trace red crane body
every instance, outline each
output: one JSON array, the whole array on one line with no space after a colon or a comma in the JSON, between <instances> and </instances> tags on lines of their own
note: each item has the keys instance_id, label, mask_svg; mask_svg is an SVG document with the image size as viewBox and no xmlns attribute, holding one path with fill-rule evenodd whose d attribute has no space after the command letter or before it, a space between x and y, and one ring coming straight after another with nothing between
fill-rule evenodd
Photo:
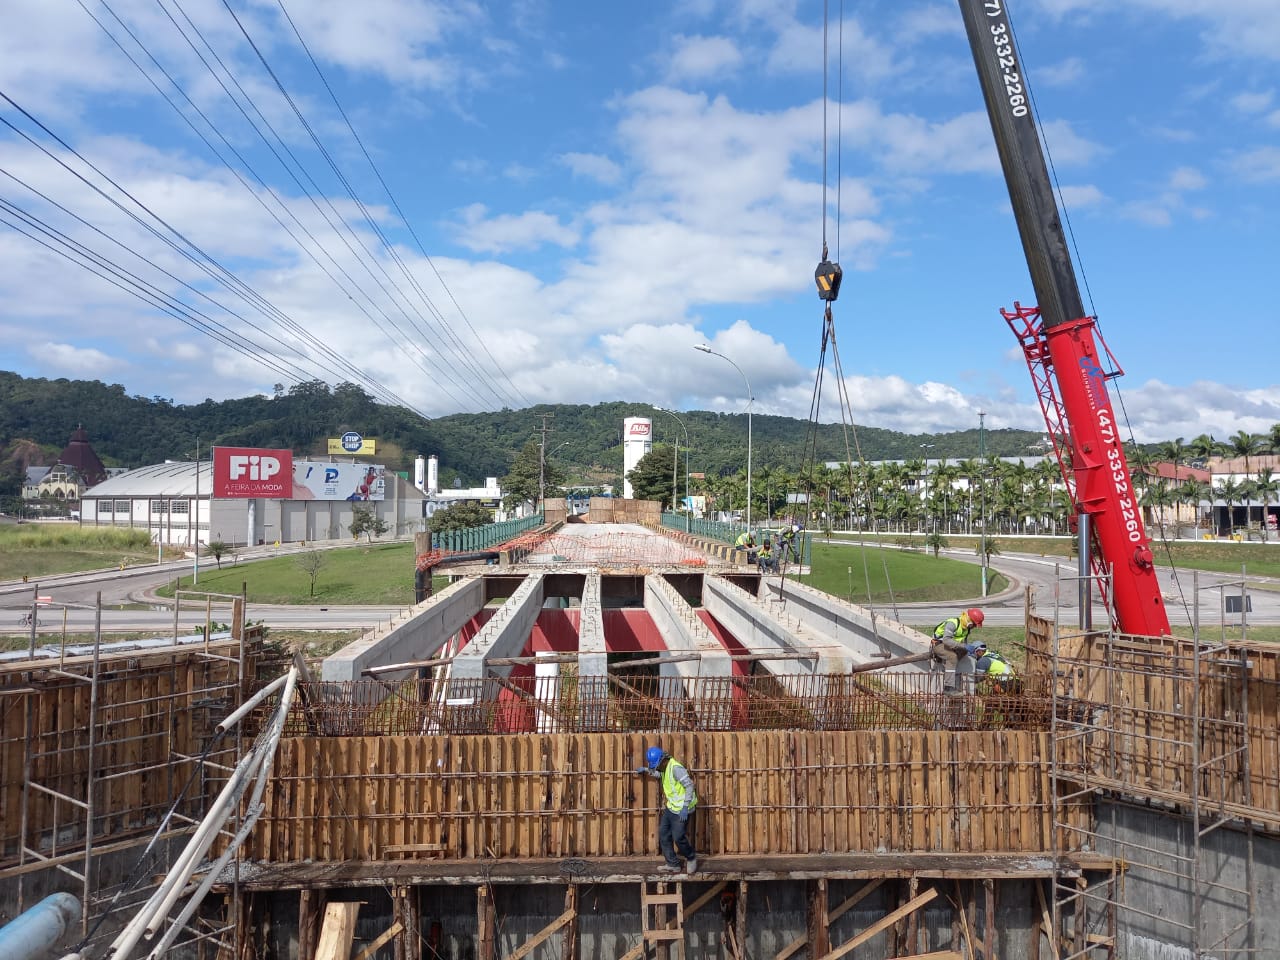
<instances>
[{"instance_id":1,"label":"red crane body","mask_svg":"<svg viewBox=\"0 0 1280 960\"><path fill-rule=\"evenodd\" d=\"M1001 311L1022 344L1056 456L1075 510L1091 517L1093 567L1118 629L1131 634L1160 637L1171 632L1142 518L1105 381L1122 373L1096 331L1095 318L1085 314L1061 221L1009 25L1004 0L959 0L1039 307Z\"/></svg>"}]
</instances>

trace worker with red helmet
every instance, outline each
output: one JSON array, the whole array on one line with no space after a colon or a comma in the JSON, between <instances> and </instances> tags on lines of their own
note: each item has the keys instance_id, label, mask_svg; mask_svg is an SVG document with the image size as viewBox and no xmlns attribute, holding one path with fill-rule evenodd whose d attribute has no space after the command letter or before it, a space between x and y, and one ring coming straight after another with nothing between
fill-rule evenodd
<instances>
[{"instance_id":1,"label":"worker with red helmet","mask_svg":"<svg viewBox=\"0 0 1280 960\"><path fill-rule=\"evenodd\" d=\"M688 875L696 873L698 866L697 855L692 842L693 818L698 798L691 778L686 767L656 744L647 748L645 756L647 766L635 769L637 774L652 776L661 782L664 802L659 822L658 839L665 863L658 868L659 872L677 873L681 871L680 855L685 859L684 868Z\"/></svg>"},{"instance_id":2,"label":"worker with red helmet","mask_svg":"<svg viewBox=\"0 0 1280 960\"><path fill-rule=\"evenodd\" d=\"M960 657L969 655L969 651L965 643L970 631L981 626L984 620L984 614L980 609L972 608L962 611L956 616L948 618L936 626L933 635L933 651L935 656L943 662L945 671L944 693L957 693L956 668Z\"/></svg>"}]
</instances>

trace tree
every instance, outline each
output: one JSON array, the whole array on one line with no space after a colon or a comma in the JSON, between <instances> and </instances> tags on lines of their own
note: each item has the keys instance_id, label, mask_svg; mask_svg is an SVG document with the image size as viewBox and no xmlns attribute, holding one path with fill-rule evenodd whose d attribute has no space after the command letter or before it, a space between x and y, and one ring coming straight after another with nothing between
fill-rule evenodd
<instances>
[{"instance_id":1,"label":"tree","mask_svg":"<svg viewBox=\"0 0 1280 960\"><path fill-rule=\"evenodd\" d=\"M294 563L309 577L310 585L309 596L314 597L317 578L320 571L326 563L327 558L325 554L318 550L309 550L294 556Z\"/></svg>"},{"instance_id":2,"label":"tree","mask_svg":"<svg viewBox=\"0 0 1280 960\"><path fill-rule=\"evenodd\" d=\"M544 460L541 442L537 440L528 440L513 461L506 476L502 478L501 485L504 492L503 505L511 510L524 503L537 503L540 495L544 489L558 489L564 484L565 472L551 460Z\"/></svg>"},{"instance_id":3,"label":"tree","mask_svg":"<svg viewBox=\"0 0 1280 960\"><path fill-rule=\"evenodd\" d=\"M357 538L361 535L367 535L370 544L374 536L380 536L389 529L387 522L377 515L372 508L355 507L353 514L353 519L349 527L353 537Z\"/></svg>"},{"instance_id":4,"label":"tree","mask_svg":"<svg viewBox=\"0 0 1280 960\"><path fill-rule=\"evenodd\" d=\"M445 533L487 525L494 522L493 513L477 501L458 501L443 510L438 511L429 519L428 528L432 533Z\"/></svg>"},{"instance_id":5,"label":"tree","mask_svg":"<svg viewBox=\"0 0 1280 960\"><path fill-rule=\"evenodd\" d=\"M1274 478L1272 469L1268 467L1259 470L1255 481L1255 491L1262 500L1261 534L1264 542L1268 540L1268 522L1269 506L1276 495L1280 493L1280 480Z\"/></svg>"},{"instance_id":6,"label":"tree","mask_svg":"<svg viewBox=\"0 0 1280 960\"><path fill-rule=\"evenodd\" d=\"M638 499L646 500L667 501L671 499L673 468L675 449L672 445L661 444L653 447L649 453L645 455L626 476L631 483L634 495Z\"/></svg>"},{"instance_id":7,"label":"tree","mask_svg":"<svg viewBox=\"0 0 1280 960\"><path fill-rule=\"evenodd\" d=\"M937 529L933 529L925 536L924 540L925 546L932 550L935 559L939 556L940 550L946 548L948 544L947 540Z\"/></svg>"},{"instance_id":8,"label":"tree","mask_svg":"<svg viewBox=\"0 0 1280 960\"><path fill-rule=\"evenodd\" d=\"M219 570L222 556L228 551L228 545L224 542L220 540L214 540L207 543L206 548L207 553L215 558Z\"/></svg>"}]
</instances>

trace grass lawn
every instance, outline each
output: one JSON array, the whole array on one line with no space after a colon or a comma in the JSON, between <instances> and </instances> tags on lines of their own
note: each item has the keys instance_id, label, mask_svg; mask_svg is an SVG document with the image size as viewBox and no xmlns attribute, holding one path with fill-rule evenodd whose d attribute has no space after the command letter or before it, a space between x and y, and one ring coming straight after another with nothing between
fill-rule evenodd
<instances>
[{"instance_id":1,"label":"grass lawn","mask_svg":"<svg viewBox=\"0 0 1280 960\"><path fill-rule=\"evenodd\" d=\"M1152 541L1152 549L1157 565L1221 572L1239 573L1243 564L1251 576L1280 577L1280 539L1268 542L1194 541ZM1065 537L1020 537L997 536L992 538L1002 552L1067 558L1074 556L1072 539ZM909 545L915 549L923 550L923 535L895 533L863 536L847 533L836 533L831 539L873 545L879 543L896 548ZM946 535L946 549L974 551L976 561L979 537L964 535ZM998 554L993 561L999 563Z\"/></svg>"},{"instance_id":2,"label":"grass lawn","mask_svg":"<svg viewBox=\"0 0 1280 960\"><path fill-rule=\"evenodd\" d=\"M0 524L0 580L19 579L26 576L33 580L44 576L116 567L122 564L155 563L158 553L145 530L132 531L106 528L82 528L75 524ZM168 549L165 553L166 560L182 556L180 551Z\"/></svg>"},{"instance_id":3,"label":"grass lawn","mask_svg":"<svg viewBox=\"0 0 1280 960\"><path fill-rule=\"evenodd\" d=\"M231 565L225 558L220 569L211 558L202 562L198 590L216 593L239 594L245 587L250 603L299 604L331 603L336 604L412 605L414 597L414 545L408 542L376 543L333 549L317 550ZM180 578L181 589L192 589L191 576L185 575ZM316 563L314 591L307 566ZM163 596L173 596L171 585L156 592Z\"/></svg>"},{"instance_id":4,"label":"grass lawn","mask_svg":"<svg viewBox=\"0 0 1280 960\"><path fill-rule=\"evenodd\" d=\"M935 558L930 552L924 551L854 547L815 542L812 547L812 573L801 577L801 581L817 589L855 603L922 602L970 599L981 596L981 569L979 564L943 557ZM997 593L1009 586L1007 579L990 570L988 593Z\"/></svg>"}]
</instances>

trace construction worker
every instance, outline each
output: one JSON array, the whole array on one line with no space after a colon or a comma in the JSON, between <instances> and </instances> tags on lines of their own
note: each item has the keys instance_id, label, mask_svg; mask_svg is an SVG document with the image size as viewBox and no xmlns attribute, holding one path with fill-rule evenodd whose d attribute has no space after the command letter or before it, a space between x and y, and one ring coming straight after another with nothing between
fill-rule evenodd
<instances>
[{"instance_id":1,"label":"construction worker","mask_svg":"<svg viewBox=\"0 0 1280 960\"><path fill-rule=\"evenodd\" d=\"M797 520L791 519L780 536L780 550L783 559L787 559L798 563L800 559L799 537L805 527Z\"/></svg>"},{"instance_id":2,"label":"construction worker","mask_svg":"<svg viewBox=\"0 0 1280 960\"><path fill-rule=\"evenodd\" d=\"M689 875L696 873L698 866L697 855L691 840L694 822L694 814L698 798L691 778L686 767L667 753L660 746L652 745L645 750L646 766L636 769L636 774L652 776L661 782L664 800L658 828L658 843L666 862L657 869L663 873L678 873L681 869L679 855L685 859L684 870Z\"/></svg>"},{"instance_id":3,"label":"construction worker","mask_svg":"<svg viewBox=\"0 0 1280 960\"><path fill-rule=\"evenodd\" d=\"M1020 692L1021 684L1012 665L997 651L989 650L983 640L969 645L971 655L975 661L975 672L978 677L987 679L989 689L993 692Z\"/></svg>"},{"instance_id":4,"label":"construction worker","mask_svg":"<svg viewBox=\"0 0 1280 960\"><path fill-rule=\"evenodd\" d=\"M766 537L757 555L757 561L759 570L762 574L766 574L776 571L777 567L772 548L772 541Z\"/></svg>"},{"instance_id":5,"label":"construction worker","mask_svg":"<svg viewBox=\"0 0 1280 960\"><path fill-rule=\"evenodd\" d=\"M970 631L981 626L984 620L984 612L975 608L970 608L953 617L948 618L937 625L934 630L932 647L934 655L943 662L945 672L943 689L945 693L958 693L956 670L960 658L969 655L969 651L965 643Z\"/></svg>"},{"instance_id":6,"label":"construction worker","mask_svg":"<svg viewBox=\"0 0 1280 960\"><path fill-rule=\"evenodd\" d=\"M744 531L736 540L736 547L746 552L748 564L757 562L757 548L753 533L750 531Z\"/></svg>"}]
</instances>

